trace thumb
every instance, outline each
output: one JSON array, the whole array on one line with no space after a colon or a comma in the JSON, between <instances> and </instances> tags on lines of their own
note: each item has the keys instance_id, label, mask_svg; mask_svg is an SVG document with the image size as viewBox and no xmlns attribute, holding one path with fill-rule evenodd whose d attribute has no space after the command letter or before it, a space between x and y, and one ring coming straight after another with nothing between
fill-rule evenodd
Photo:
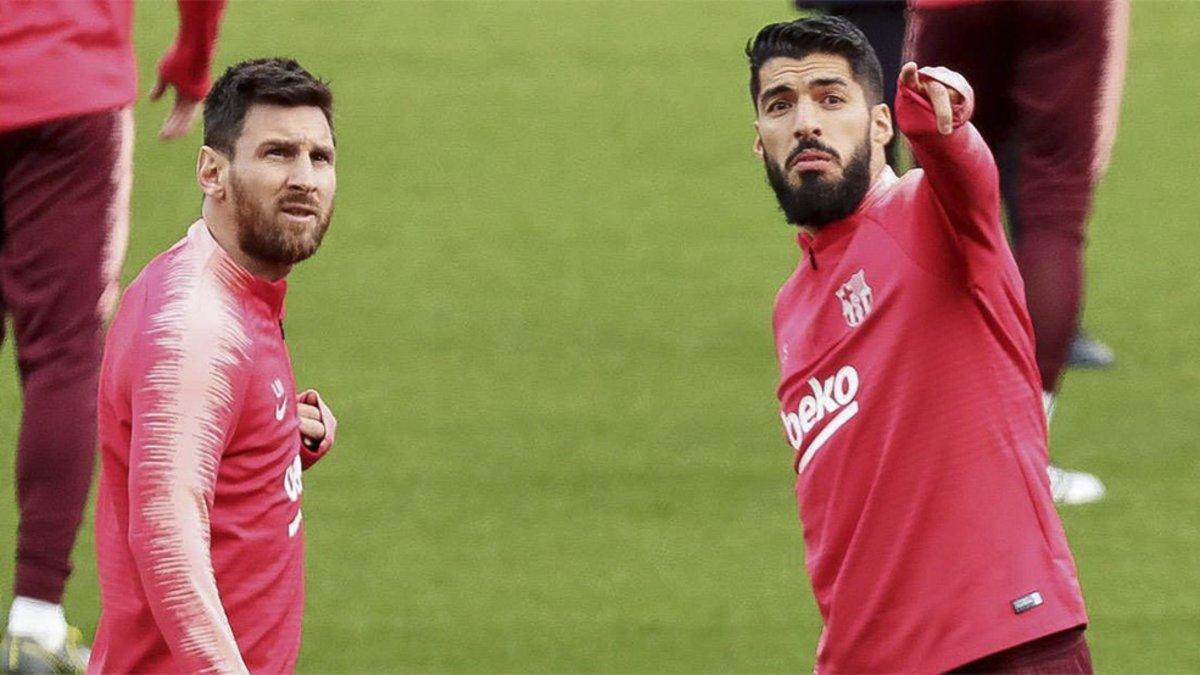
<instances>
[{"instance_id":1,"label":"thumb","mask_svg":"<svg viewBox=\"0 0 1200 675\"><path fill-rule=\"evenodd\" d=\"M311 388L297 395L297 402L304 403L311 405L316 406L319 400L317 392Z\"/></svg>"},{"instance_id":2,"label":"thumb","mask_svg":"<svg viewBox=\"0 0 1200 675\"><path fill-rule=\"evenodd\" d=\"M157 101L166 90L167 86L163 79L158 78L152 90L149 95L149 99L152 101Z\"/></svg>"}]
</instances>

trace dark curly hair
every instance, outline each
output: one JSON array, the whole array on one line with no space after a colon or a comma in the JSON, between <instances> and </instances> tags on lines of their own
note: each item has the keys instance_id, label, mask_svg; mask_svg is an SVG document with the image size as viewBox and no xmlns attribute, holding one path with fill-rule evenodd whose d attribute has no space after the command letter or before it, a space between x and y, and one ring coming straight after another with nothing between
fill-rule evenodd
<instances>
[{"instance_id":1,"label":"dark curly hair","mask_svg":"<svg viewBox=\"0 0 1200 675\"><path fill-rule=\"evenodd\" d=\"M750 89L752 100L756 107L760 88L759 71L763 64L775 57L803 58L814 53L829 53L841 56L848 61L855 80L863 88L869 106L882 102L883 93L881 68L877 56L861 30L848 20L834 16L815 16L766 25L747 43L746 50L751 72Z\"/></svg>"},{"instance_id":2,"label":"dark curly hair","mask_svg":"<svg viewBox=\"0 0 1200 675\"><path fill-rule=\"evenodd\" d=\"M293 107L300 106L319 107L333 130L332 95L327 83L315 77L294 60L283 58L267 58L244 61L229 67L214 85L204 101L204 144L232 157L236 141L241 133L246 112L253 104L262 103Z\"/></svg>"}]
</instances>

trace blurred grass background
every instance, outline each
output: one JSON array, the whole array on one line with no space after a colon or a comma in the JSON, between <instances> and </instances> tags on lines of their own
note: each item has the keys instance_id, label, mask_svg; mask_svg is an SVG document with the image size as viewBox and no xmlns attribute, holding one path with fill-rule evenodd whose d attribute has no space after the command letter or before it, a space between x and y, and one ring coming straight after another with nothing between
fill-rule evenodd
<instances>
[{"instance_id":1,"label":"blurred grass background","mask_svg":"<svg viewBox=\"0 0 1200 675\"><path fill-rule=\"evenodd\" d=\"M322 252L292 273L287 332L301 386L321 388L342 421L336 454L305 477L309 591L301 671L810 671L820 625L805 575L788 448L779 431L769 318L773 295L798 259L791 230L782 223L751 148L753 119L742 47L759 26L794 15L786 2L290 2L233 0L226 12L215 70L252 56L291 55L332 83L336 97L340 179L337 217ZM1200 3L1139 1L1134 7L1126 99L1112 169L1099 191L1092 223L1086 325L1119 353L1115 371L1068 375L1051 436L1059 462L1097 472L1110 486L1107 502L1063 511L1093 620L1089 635L1099 672L1200 672L1200 500L1195 489L1200 475L1200 291L1195 177ZM143 97L138 103L133 229L125 280L179 237L199 212L193 173L200 133L170 145L155 139L169 106L146 102L154 65L176 32L175 3L138 2L136 29ZM0 371L0 606L9 603L16 521L11 468L20 408L11 344L4 345ZM90 635L99 611L89 512L67 598L68 616Z\"/></svg>"}]
</instances>

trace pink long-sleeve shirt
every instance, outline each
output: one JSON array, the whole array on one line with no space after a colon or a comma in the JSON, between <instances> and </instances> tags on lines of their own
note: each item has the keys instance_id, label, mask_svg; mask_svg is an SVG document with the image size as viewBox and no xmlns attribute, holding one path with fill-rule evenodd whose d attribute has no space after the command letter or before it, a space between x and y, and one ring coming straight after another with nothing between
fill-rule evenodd
<instances>
[{"instance_id":1,"label":"pink long-sleeve shirt","mask_svg":"<svg viewBox=\"0 0 1200 675\"><path fill-rule=\"evenodd\" d=\"M132 42L133 0L0 0L0 132L53 120L127 106L136 98L137 78ZM211 86L209 72L225 0L179 0L180 26L176 41L158 65L159 75L185 96L200 101Z\"/></svg>"},{"instance_id":2,"label":"pink long-sleeve shirt","mask_svg":"<svg viewBox=\"0 0 1200 675\"><path fill-rule=\"evenodd\" d=\"M776 298L774 325L781 377L778 391L785 434L795 453L796 494L805 537L807 566L824 626L817 653L817 672L942 672L983 656L1087 622L1076 570L1048 485L1046 431L1032 332L1020 277L1001 226L997 171L990 152L969 120L974 98L963 78L945 69L924 69L921 76L936 79L964 94L952 134L940 135L928 100L900 85L896 116L921 166L898 178L886 167L854 214L799 239L807 252Z\"/></svg>"},{"instance_id":3,"label":"pink long-sleeve shirt","mask_svg":"<svg viewBox=\"0 0 1200 675\"><path fill-rule=\"evenodd\" d=\"M152 261L127 290L107 337L99 396L101 474L95 521L102 610L89 672L291 672L294 668L300 642L304 590L301 472L326 453L333 441L336 421L323 402L319 404L328 435L315 451L302 446L292 366L282 331L286 281L265 281L242 268L219 246L202 220L192 225L184 239Z\"/></svg>"}]
</instances>

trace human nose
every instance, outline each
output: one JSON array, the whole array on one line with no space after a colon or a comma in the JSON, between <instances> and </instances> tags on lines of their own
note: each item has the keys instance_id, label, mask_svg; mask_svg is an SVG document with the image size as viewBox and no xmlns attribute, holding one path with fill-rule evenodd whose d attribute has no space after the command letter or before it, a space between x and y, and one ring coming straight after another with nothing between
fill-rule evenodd
<instances>
[{"instance_id":1,"label":"human nose","mask_svg":"<svg viewBox=\"0 0 1200 675\"><path fill-rule=\"evenodd\" d=\"M798 139L806 137L817 137L821 136L821 129L816 107L809 102L805 101L801 101L795 108L793 132L794 137Z\"/></svg>"},{"instance_id":2,"label":"human nose","mask_svg":"<svg viewBox=\"0 0 1200 675\"><path fill-rule=\"evenodd\" d=\"M307 154L302 154L292 165L288 175L288 188L292 190L299 191L310 192L316 189L316 175L315 168L311 159Z\"/></svg>"}]
</instances>

